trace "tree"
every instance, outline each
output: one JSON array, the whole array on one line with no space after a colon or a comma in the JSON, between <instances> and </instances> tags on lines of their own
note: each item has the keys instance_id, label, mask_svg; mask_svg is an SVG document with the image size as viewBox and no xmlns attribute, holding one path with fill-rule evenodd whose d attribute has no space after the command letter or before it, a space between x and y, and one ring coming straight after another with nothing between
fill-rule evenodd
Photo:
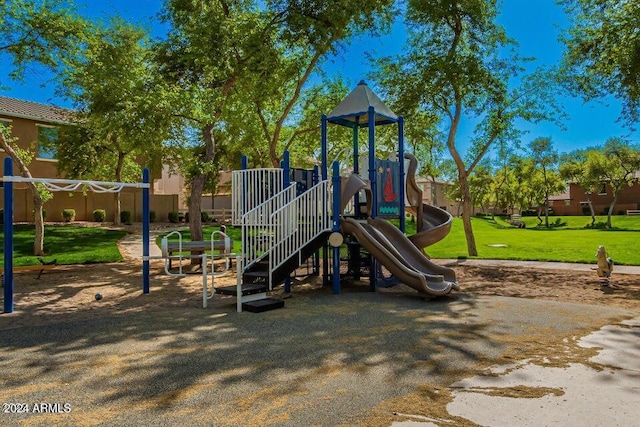
<instances>
[{"instance_id":1,"label":"tree","mask_svg":"<svg viewBox=\"0 0 640 427\"><path fill-rule=\"evenodd\" d=\"M69 3L63 0L15 0L0 3L0 55L8 56L13 64L8 77L20 80L29 67L36 64L55 70L59 65L62 57L73 54L89 32L87 22L73 12ZM43 206L48 194L36 185L29 185L34 201L34 220L35 226L34 255L44 255L44 229ZM0 144L7 154L11 156L23 176L32 177L28 167L32 157L20 150L9 137L8 129L0 125Z\"/></svg>"},{"instance_id":2,"label":"tree","mask_svg":"<svg viewBox=\"0 0 640 427\"><path fill-rule=\"evenodd\" d=\"M636 1L604 0L563 0L571 24L562 38L567 47L563 59L563 69L565 73L567 86L577 93L581 93L587 100L601 98L612 94L623 103L622 118L631 126L640 119L640 31L640 8Z\"/></svg>"},{"instance_id":3,"label":"tree","mask_svg":"<svg viewBox=\"0 0 640 427\"><path fill-rule=\"evenodd\" d=\"M563 190L564 186L556 169L559 158L557 151L553 147L551 139L541 137L531 141L529 145L529 150L534 164L539 170L541 174L541 190L544 195L544 205L545 227L549 228L549 196Z\"/></svg>"},{"instance_id":4,"label":"tree","mask_svg":"<svg viewBox=\"0 0 640 427\"><path fill-rule=\"evenodd\" d=\"M613 194L613 198L608 210L607 221L607 228L612 228L611 218L618 196L620 190L625 186L630 186L638 182L637 171L640 170L640 151L637 147L631 146L628 142L618 138L611 138L606 142L602 151L598 152L592 152L587 158L586 169L588 174L593 177L597 177L611 188Z\"/></svg>"},{"instance_id":5,"label":"tree","mask_svg":"<svg viewBox=\"0 0 640 427\"><path fill-rule=\"evenodd\" d=\"M591 174L590 169L586 168L588 155L598 155L595 149L589 150L577 150L563 156L560 162L559 173L562 179L570 183L572 182L577 184L584 189L587 199L587 203L592 220L591 227L595 224L596 219L591 196L598 188L601 181L599 176Z\"/></svg>"},{"instance_id":6,"label":"tree","mask_svg":"<svg viewBox=\"0 0 640 427\"><path fill-rule=\"evenodd\" d=\"M160 158L162 142L170 138L167 116L172 112L169 93L155 76L147 35L144 31L115 17L107 27L95 29L94 34L88 38L82 51L65 61L65 66L59 73L59 94L72 100L77 110L73 126L68 127L62 132L58 147L58 168L65 171L70 178L123 182L133 180L140 176L140 161L145 160L152 165L155 159ZM120 192L114 194L114 223L120 224Z\"/></svg>"},{"instance_id":7,"label":"tree","mask_svg":"<svg viewBox=\"0 0 640 427\"><path fill-rule=\"evenodd\" d=\"M177 105L180 116L187 119L201 134L198 162L190 183L189 210L189 225L192 239L197 240L203 238L200 216L202 190L216 173L213 161L216 155L216 131L224 132L238 110L246 90L259 89L265 92L265 97L256 96L257 92L250 92L253 100L258 99L264 138L278 143L289 114L299 98L301 89L320 58L336 47L336 43L348 36L352 28L360 28L371 22L380 7L389 5L389 0L368 1L360 0L327 3L319 0L276 1L264 3L250 1L240 2L191 2L179 0L169 0L166 4L165 22L171 26L168 37L157 49L162 74L182 91L181 103ZM273 116L267 120L264 99L274 101L276 95L285 100L268 106ZM269 157L272 162L278 159L270 145ZM247 109L239 109L243 114Z\"/></svg>"},{"instance_id":8,"label":"tree","mask_svg":"<svg viewBox=\"0 0 640 427\"><path fill-rule=\"evenodd\" d=\"M509 85L522 70L520 66L521 60L511 49L514 44L496 22L498 11L497 2L492 0L450 0L438 2L424 2L409 0L407 7L407 20L409 24L409 40L406 52L394 58L383 58L377 62L377 77L387 89L391 98L400 99L404 105L412 105L440 116L440 125L446 129L446 145L457 167L463 210L462 215L469 256L478 254L471 223L472 201L468 177L493 145L517 142L519 133L515 128L515 120L519 118L535 122L552 118L557 112L550 92L549 78L540 72L522 79L519 86ZM463 117L478 124L466 160L460 151L457 136Z\"/></svg>"}]
</instances>

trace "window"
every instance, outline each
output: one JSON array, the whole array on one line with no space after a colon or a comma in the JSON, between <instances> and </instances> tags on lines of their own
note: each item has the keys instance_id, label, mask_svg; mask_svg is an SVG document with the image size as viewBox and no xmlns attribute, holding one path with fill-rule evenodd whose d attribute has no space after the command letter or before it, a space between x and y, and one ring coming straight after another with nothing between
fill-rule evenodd
<instances>
[{"instance_id":1,"label":"window","mask_svg":"<svg viewBox=\"0 0 640 427\"><path fill-rule=\"evenodd\" d=\"M58 128L51 126L42 125L38 125L38 149L37 158L42 159L55 159L57 151L56 149L56 145L58 138Z\"/></svg>"},{"instance_id":2,"label":"window","mask_svg":"<svg viewBox=\"0 0 640 427\"><path fill-rule=\"evenodd\" d=\"M606 183L602 183L599 193L599 195L606 195L607 193Z\"/></svg>"}]
</instances>

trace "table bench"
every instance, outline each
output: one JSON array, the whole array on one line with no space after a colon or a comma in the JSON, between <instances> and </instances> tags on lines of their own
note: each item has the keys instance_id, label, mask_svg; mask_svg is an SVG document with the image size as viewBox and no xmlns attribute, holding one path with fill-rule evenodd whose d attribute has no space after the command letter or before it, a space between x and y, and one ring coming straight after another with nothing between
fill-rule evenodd
<instances>
[{"instance_id":1,"label":"table bench","mask_svg":"<svg viewBox=\"0 0 640 427\"><path fill-rule=\"evenodd\" d=\"M640 210L626 210L626 215L640 215Z\"/></svg>"},{"instance_id":2,"label":"table bench","mask_svg":"<svg viewBox=\"0 0 640 427\"><path fill-rule=\"evenodd\" d=\"M222 255L231 253L233 246L233 241L228 238L223 240L203 241L182 241L184 242L162 240L161 243L162 256L169 259L169 268L173 268L171 262L173 258L177 258L177 256L173 256L174 253L187 252L191 253L198 252L204 252L213 250L218 251Z\"/></svg>"}]
</instances>

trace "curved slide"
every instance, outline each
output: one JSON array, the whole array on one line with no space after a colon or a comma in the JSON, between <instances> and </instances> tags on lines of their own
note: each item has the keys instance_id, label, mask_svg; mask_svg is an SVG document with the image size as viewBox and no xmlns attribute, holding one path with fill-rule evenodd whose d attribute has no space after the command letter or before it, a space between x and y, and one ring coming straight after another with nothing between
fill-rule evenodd
<instances>
[{"instance_id":1,"label":"curved slide","mask_svg":"<svg viewBox=\"0 0 640 427\"><path fill-rule=\"evenodd\" d=\"M422 249L434 244L446 237L450 231L453 220L452 215L447 211L422 202L422 191L418 186L415 180L416 172L418 163L416 158L411 154L405 153L405 158L410 161L406 176L407 176L406 195L410 205L416 212L416 217L418 229L416 234L409 237L415 246Z\"/></svg>"},{"instance_id":2,"label":"curved slide","mask_svg":"<svg viewBox=\"0 0 640 427\"><path fill-rule=\"evenodd\" d=\"M368 251L399 280L421 293L437 296L449 294L453 288L458 291L459 287L455 281L453 270L431 263L425 255L403 234L398 229L397 233L391 230L394 226L386 221L377 219L364 223L359 222L351 218L343 218L340 225L343 233L355 236L359 243ZM436 270L439 273L433 274Z\"/></svg>"}]
</instances>

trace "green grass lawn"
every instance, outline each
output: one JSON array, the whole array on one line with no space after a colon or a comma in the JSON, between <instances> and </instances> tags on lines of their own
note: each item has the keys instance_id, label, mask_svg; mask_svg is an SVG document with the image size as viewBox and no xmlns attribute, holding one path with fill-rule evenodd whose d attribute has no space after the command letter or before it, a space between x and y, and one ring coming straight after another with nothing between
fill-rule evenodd
<instances>
[{"instance_id":1,"label":"green grass lawn","mask_svg":"<svg viewBox=\"0 0 640 427\"><path fill-rule=\"evenodd\" d=\"M536 217L523 217L528 228L520 229L510 226L505 218L474 217L472 223L480 259L506 259L595 263L595 253L598 246L602 244L617 264L640 265L640 216L613 216L613 230L597 228L586 228L592 220L587 216L565 217L552 216L549 221L555 225L551 228L537 227L538 221ZM122 261L116 242L126 235L125 231L63 225L47 225L45 233L45 261L57 259L58 264L78 264ZM455 218L450 234L442 241L428 248L429 255L435 258L468 258L461 218ZM32 256L33 238L33 225L16 225L14 229L14 262L16 266L38 264L36 257ZM234 241L234 252L241 253L241 228L227 227L227 233ZM203 232L204 238L208 240L212 231L219 230L219 226L206 226ZM415 224L407 223L407 234L415 234ZM4 259L2 234L0 236L0 263ZM190 240L190 232L186 229L181 231L185 240ZM597 218L596 224L606 221L606 217L601 216Z\"/></svg>"},{"instance_id":2,"label":"green grass lawn","mask_svg":"<svg viewBox=\"0 0 640 427\"><path fill-rule=\"evenodd\" d=\"M553 228L537 227L538 221L536 217L523 217L528 228L522 229L511 227L504 218L477 217L472 219L472 226L480 259L505 259L595 263L595 253L599 245L603 245L616 264L640 265L640 217L614 216L612 222L614 228L610 230L598 228L584 228L591 223L591 218L583 216L569 217L560 217L552 216L549 221L556 224ZM455 218L451 231L444 240L426 249L429 255L435 258L469 258L461 218ZM597 223L606 221L606 217L597 217Z\"/></svg>"},{"instance_id":3,"label":"green grass lawn","mask_svg":"<svg viewBox=\"0 0 640 427\"><path fill-rule=\"evenodd\" d=\"M120 261L123 259L118 249L117 242L126 235L126 231L66 225L45 225L44 250L47 255L43 258L46 262L56 259L58 264L80 264L114 262ZM31 265L36 265L40 262L33 255L34 225L14 225L14 266ZM4 234L0 234L0 262L4 262Z\"/></svg>"}]
</instances>

